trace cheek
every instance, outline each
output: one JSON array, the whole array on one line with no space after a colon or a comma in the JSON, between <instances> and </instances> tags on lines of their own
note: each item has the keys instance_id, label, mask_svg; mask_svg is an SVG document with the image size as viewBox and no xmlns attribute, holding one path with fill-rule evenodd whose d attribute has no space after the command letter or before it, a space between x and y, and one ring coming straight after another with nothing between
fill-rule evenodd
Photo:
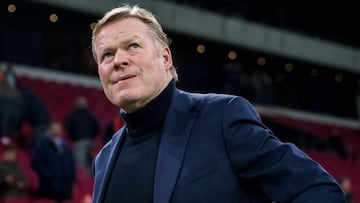
<instances>
[{"instance_id":1,"label":"cheek","mask_svg":"<svg viewBox=\"0 0 360 203\"><path fill-rule=\"evenodd\" d=\"M99 67L98 69L98 73L100 80L105 81L103 80L107 78L106 77L107 73L105 68Z\"/></svg>"}]
</instances>

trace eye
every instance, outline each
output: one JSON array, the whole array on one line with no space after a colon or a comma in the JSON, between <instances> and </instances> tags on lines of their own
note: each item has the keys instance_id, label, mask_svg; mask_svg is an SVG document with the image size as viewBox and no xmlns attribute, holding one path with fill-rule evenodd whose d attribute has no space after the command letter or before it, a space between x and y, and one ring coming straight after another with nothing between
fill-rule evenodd
<instances>
[{"instance_id":1,"label":"eye","mask_svg":"<svg viewBox=\"0 0 360 203\"><path fill-rule=\"evenodd\" d=\"M132 49L135 49L140 47L137 43L133 43L128 46Z\"/></svg>"},{"instance_id":2,"label":"eye","mask_svg":"<svg viewBox=\"0 0 360 203\"><path fill-rule=\"evenodd\" d=\"M105 52L104 54L103 52L102 59L104 59L110 57L113 55L112 52Z\"/></svg>"}]
</instances>

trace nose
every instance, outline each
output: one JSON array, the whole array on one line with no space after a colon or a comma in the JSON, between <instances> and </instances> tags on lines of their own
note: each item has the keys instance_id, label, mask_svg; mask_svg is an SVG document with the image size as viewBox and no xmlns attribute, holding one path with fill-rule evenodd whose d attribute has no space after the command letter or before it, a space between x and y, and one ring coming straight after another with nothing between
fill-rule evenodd
<instances>
[{"instance_id":1,"label":"nose","mask_svg":"<svg viewBox=\"0 0 360 203\"><path fill-rule=\"evenodd\" d=\"M114 57L114 63L116 67L124 67L129 65L129 59L125 51L121 50L117 50Z\"/></svg>"}]
</instances>

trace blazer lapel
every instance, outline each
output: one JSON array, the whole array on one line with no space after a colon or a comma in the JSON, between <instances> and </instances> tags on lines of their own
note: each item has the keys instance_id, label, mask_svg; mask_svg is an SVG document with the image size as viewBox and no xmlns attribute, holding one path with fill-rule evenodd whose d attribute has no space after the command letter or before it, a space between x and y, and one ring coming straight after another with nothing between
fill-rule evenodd
<instances>
[{"instance_id":1,"label":"blazer lapel","mask_svg":"<svg viewBox=\"0 0 360 203\"><path fill-rule=\"evenodd\" d=\"M154 202L159 203L167 203L170 201L171 195L177 179L182 163L189 136L197 114L197 112L190 111L193 106L193 100L186 94L176 89L168 111L160 144L155 175L154 192Z\"/></svg>"},{"instance_id":2,"label":"blazer lapel","mask_svg":"<svg viewBox=\"0 0 360 203\"><path fill-rule=\"evenodd\" d=\"M110 148L109 150L110 150L107 156L110 157L107 161L105 166L103 168L102 173L104 173L103 175L99 174L99 177L103 177L102 180L99 180L100 185L99 190L99 195L96 201L95 199L94 202L102 202L104 197L105 187L106 189L106 184L107 182L108 184L112 169L114 166L115 161L117 158L118 157L113 155L116 154L117 154L120 149L119 145L123 140L124 135L125 131L125 127L124 127L118 132L119 134L119 136L113 136Z\"/></svg>"}]
</instances>

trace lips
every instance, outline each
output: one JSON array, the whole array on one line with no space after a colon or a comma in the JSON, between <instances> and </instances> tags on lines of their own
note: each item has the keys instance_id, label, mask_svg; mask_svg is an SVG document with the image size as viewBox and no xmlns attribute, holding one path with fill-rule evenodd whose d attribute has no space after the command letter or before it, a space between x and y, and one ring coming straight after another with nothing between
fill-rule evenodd
<instances>
[{"instance_id":1,"label":"lips","mask_svg":"<svg viewBox=\"0 0 360 203\"><path fill-rule=\"evenodd\" d=\"M111 79L111 83L115 84L116 83L124 81L131 78L135 77L135 75L133 75L127 74L129 75L124 75L116 79L112 80Z\"/></svg>"}]
</instances>

